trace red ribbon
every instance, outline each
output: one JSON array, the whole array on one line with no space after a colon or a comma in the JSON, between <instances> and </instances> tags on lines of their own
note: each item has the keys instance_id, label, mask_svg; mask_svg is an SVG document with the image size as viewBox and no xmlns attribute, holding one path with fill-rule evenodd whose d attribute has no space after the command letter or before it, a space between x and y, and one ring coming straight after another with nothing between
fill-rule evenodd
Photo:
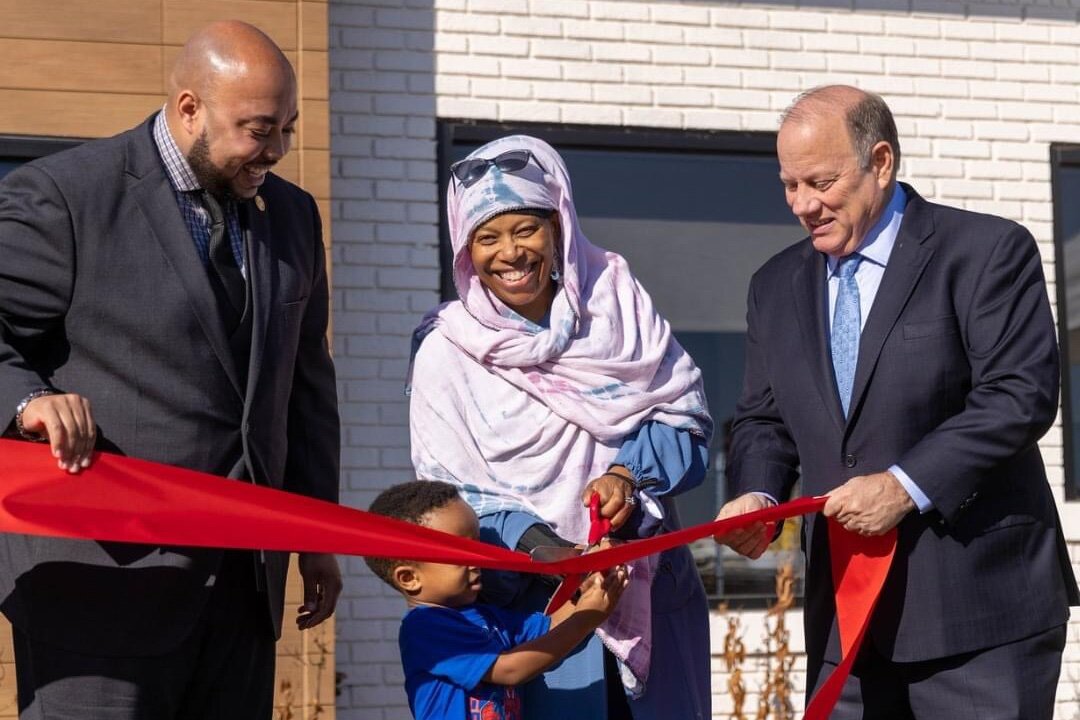
<instances>
[{"instance_id":1,"label":"red ribbon","mask_svg":"<svg viewBox=\"0 0 1080 720\"><path fill-rule=\"evenodd\" d=\"M75 477L59 469L47 446L0 439L0 467L4 468L0 512L0 532L135 543L329 553L386 557L557 575L587 573L759 522L768 523L822 510L824 497L804 498L733 518L708 523L555 562L534 562L525 554L319 500L171 466L97 452L90 467ZM825 720L834 704L860 645L895 550L895 532L873 538L859 537L830 522L829 528L837 613L843 651L841 663L806 709L805 720Z\"/></svg>"}]
</instances>

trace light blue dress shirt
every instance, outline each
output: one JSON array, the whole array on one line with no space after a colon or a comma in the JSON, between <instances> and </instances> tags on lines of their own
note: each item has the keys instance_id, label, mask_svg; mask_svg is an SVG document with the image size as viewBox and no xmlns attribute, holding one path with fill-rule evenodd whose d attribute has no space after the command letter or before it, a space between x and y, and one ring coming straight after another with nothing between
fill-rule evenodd
<instances>
[{"instance_id":1,"label":"light blue dress shirt","mask_svg":"<svg viewBox=\"0 0 1080 720\"><path fill-rule=\"evenodd\" d=\"M894 246L902 220L907 200L905 192L899 185L894 183L892 196L881 217L868 233L857 251L863 258L855 273L855 280L859 289L861 316L861 328L864 328ZM921 513L929 511L933 506L931 501L910 476L897 465L888 468L908 493ZM828 317L831 330L839 284L838 269L839 259L829 256L828 261Z\"/></svg>"}]
</instances>

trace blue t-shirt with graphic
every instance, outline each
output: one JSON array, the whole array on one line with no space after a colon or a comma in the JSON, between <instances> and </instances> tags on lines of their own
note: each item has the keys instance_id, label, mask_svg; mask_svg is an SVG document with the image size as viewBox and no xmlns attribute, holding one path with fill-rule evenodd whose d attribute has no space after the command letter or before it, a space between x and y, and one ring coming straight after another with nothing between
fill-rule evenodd
<instances>
[{"instance_id":1,"label":"blue t-shirt with graphic","mask_svg":"<svg viewBox=\"0 0 1080 720\"><path fill-rule=\"evenodd\" d=\"M399 643L410 707L416 720L519 720L523 718L520 693L515 687L481 682L500 654L546 633L550 625L549 618L540 613L526 614L484 605L473 604L459 608L430 607L425 606L412 609L404 616L399 634Z\"/></svg>"}]
</instances>

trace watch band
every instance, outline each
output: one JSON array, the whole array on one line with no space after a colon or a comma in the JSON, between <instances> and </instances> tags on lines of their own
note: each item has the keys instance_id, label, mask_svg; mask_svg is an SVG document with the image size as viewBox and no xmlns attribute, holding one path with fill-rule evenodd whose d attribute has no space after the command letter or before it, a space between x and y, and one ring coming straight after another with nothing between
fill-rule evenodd
<instances>
[{"instance_id":1,"label":"watch band","mask_svg":"<svg viewBox=\"0 0 1080 720\"><path fill-rule=\"evenodd\" d=\"M35 442L44 442L48 440L45 436L26 430L23 424L23 413L30 402L37 398L49 395L59 394L55 390L48 388L41 388L31 392L18 403L15 414L15 426L16 430L23 439Z\"/></svg>"}]
</instances>

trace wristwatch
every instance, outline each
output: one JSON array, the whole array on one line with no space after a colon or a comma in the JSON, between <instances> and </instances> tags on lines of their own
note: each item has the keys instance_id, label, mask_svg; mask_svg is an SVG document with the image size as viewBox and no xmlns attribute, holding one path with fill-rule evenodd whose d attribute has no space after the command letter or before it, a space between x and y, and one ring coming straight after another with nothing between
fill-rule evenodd
<instances>
[{"instance_id":1,"label":"wristwatch","mask_svg":"<svg viewBox=\"0 0 1080 720\"><path fill-rule=\"evenodd\" d=\"M26 430L23 424L23 413L30 402L39 397L57 394L57 391L49 388L41 388L31 392L18 403L15 414L15 427L20 436L24 439L35 442L44 442L48 440L45 436L35 433Z\"/></svg>"}]
</instances>

